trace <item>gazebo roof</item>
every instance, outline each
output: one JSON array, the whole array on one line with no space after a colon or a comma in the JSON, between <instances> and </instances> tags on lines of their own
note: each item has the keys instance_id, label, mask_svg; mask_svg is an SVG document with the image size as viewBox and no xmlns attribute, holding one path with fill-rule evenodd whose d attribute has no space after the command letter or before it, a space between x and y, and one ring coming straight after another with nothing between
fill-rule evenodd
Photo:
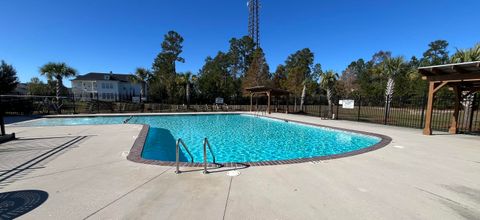
<instances>
[{"instance_id":1,"label":"gazebo roof","mask_svg":"<svg viewBox=\"0 0 480 220\"><path fill-rule=\"evenodd\" d=\"M289 95L290 93L289 91L281 89L274 88L266 86L254 86L256 87L252 87L245 89L248 91L252 93L256 93L269 92L273 95Z\"/></svg>"},{"instance_id":2,"label":"gazebo roof","mask_svg":"<svg viewBox=\"0 0 480 220\"><path fill-rule=\"evenodd\" d=\"M458 84L461 88L467 88L470 90L476 91L480 89L480 61L476 61L474 62L469 62L441 65L422 67L418 68L419 72L423 75L422 79L434 82L442 82L450 84L454 83Z\"/></svg>"},{"instance_id":3,"label":"gazebo roof","mask_svg":"<svg viewBox=\"0 0 480 220\"><path fill-rule=\"evenodd\" d=\"M430 81L463 81L480 80L480 61L476 61L472 62L469 62L441 65L422 67L418 68L419 72L423 75L423 79Z\"/></svg>"},{"instance_id":4,"label":"gazebo roof","mask_svg":"<svg viewBox=\"0 0 480 220\"><path fill-rule=\"evenodd\" d=\"M452 116L449 133L456 134L459 126L458 121L459 113L463 92L467 92L468 95L472 94L480 90L480 61L473 62L467 62L433 66L421 67L417 70L423 75L422 79L429 81L429 88L427 104L427 110L425 120L425 127L423 131L425 135L432 135L432 126L431 126L433 111L433 102L435 98L435 93L445 86L450 86L455 94L455 103L454 112Z\"/></svg>"}]
</instances>

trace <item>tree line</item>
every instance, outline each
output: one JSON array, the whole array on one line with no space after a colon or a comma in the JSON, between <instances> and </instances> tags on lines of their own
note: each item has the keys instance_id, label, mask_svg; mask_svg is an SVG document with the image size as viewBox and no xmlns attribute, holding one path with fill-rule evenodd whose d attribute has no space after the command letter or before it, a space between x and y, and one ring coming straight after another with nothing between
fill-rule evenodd
<instances>
[{"instance_id":1,"label":"tree line","mask_svg":"<svg viewBox=\"0 0 480 220\"><path fill-rule=\"evenodd\" d=\"M458 49L452 56L447 49L449 43L443 39L431 42L421 58L413 56L408 60L401 56L392 56L392 52L388 51L380 51L374 54L370 60L359 59L350 63L344 71L337 84L336 92L341 96L373 96L380 97L384 96L414 97L422 96L426 93L427 87L427 82L421 79L421 75L417 71L418 67L427 66L474 61L480 61L480 43L469 49Z\"/></svg>"},{"instance_id":2,"label":"tree line","mask_svg":"<svg viewBox=\"0 0 480 220\"><path fill-rule=\"evenodd\" d=\"M208 55L202 68L195 74L191 72L177 72L175 64L186 62L182 56L184 39L180 34L174 31L169 31L164 37L160 51L154 59L151 68L136 68L132 82L142 83L141 95L148 93L150 102L177 104L198 104L213 103L216 97L222 97L227 104L242 103L246 101L246 88L257 86L265 86L288 90L292 93L294 105L302 107L307 101L314 101L323 96L331 107L335 97L382 97L387 99L396 96L408 98L424 96L427 88L426 82L422 80L417 68L421 66L438 65L457 62L480 61L480 43L468 49L457 49L451 56L448 50L448 42L444 40L437 40L430 43L420 58L413 56L408 60L401 56L393 56L391 51L380 51L372 55L370 59L366 60L362 58L352 62L339 74L332 70L323 70L322 65L314 62L314 53L308 48L301 49L287 56L285 62L279 65L272 71L266 60L264 50L249 37L233 38L229 41L229 47L227 51L219 51L214 57ZM29 93L33 95L51 95L60 96L66 91L61 80L79 74L76 70L64 63L48 63L41 67L39 73L46 76L48 80L46 84L36 77L32 78L28 86ZM18 82L15 69L11 66L2 61L0 71L2 94L12 91Z\"/></svg>"},{"instance_id":3,"label":"tree line","mask_svg":"<svg viewBox=\"0 0 480 220\"><path fill-rule=\"evenodd\" d=\"M339 74L332 70L323 70L322 65L314 62L314 53L308 48L301 49L288 56L283 64L278 65L273 72L266 61L262 48L258 46L247 36L240 38L233 38L229 41L230 45L228 51L219 51L214 57L208 55L202 68L195 75L191 72L176 73L174 65L178 62L186 62L181 56L183 39L178 33L171 31L165 35L161 51L156 58L153 64L151 75L145 78L150 88L150 97L155 101L182 104L189 104L191 99L198 103L212 103L216 97L223 97L228 104L246 100L246 88L256 86L266 86L283 89L290 91L294 98L293 103L301 107L307 100L317 100L320 96L325 97L329 105L333 104L334 97L356 97L360 96L390 99L395 96L406 98L424 97L427 89L427 82L423 80L418 72L418 67L480 60L480 43L468 49L457 49L452 55L448 50L449 43L444 40L437 40L430 43L421 57L412 56L409 60L401 56L393 56L391 51L380 51L372 55L369 60L359 59L350 63L346 69ZM439 93L450 94L445 89Z\"/></svg>"}]
</instances>

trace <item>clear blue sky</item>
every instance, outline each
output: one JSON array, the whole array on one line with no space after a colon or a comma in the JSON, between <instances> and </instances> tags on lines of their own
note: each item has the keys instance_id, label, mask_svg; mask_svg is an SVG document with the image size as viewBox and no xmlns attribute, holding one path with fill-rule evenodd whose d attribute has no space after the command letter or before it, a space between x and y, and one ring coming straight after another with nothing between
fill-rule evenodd
<instances>
[{"instance_id":1,"label":"clear blue sky","mask_svg":"<svg viewBox=\"0 0 480 220\"><path fill-rule=\"evenodd\" d=\"M226 51L228 47L228 40L233 37L240 37L247 34L247 21L248 13L245 0L90 0L2 0L0 18L0 58L15 66L22 82L29 81L31 77L38 76L38 67L49 61L63 61L74 67L82 74L93 71L104 72L112 71L122 73L132 72L137 67L150 67L160 48L163 35L170 30L178 31L185 39L183 56L187 62L178 65L177 70L198 72L207 56L214 56L219 50ZM394 55L420 56L430 41L442 39L449 41L451 53L457 48L468 48L480 41L480 30L478 22L479 0L339 0L331 1L309 0L263 0L261 12L261 43L272 71L292 53L307 46L315 53L315 61L321 63L325 69L331 69L341 72L351 61L361 58L369 59L373 53L379 50L391 50Z\"/></svg>"}]
</instances>

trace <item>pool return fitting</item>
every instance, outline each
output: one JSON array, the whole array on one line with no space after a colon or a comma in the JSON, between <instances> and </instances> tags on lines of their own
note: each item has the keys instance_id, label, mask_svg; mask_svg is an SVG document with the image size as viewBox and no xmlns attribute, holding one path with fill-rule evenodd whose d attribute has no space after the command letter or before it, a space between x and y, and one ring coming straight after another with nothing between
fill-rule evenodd
<instances>
[{"instance_id":1,"label":"pool return fitting","mask_svg":"<svg viewBox=\"0 0 480 220\"><path fill-rule=\"evenodd\" d=\"M181 144L191 158L191 163L194 163L194 158L187 146L181 138L179 138L176 143L176 169L175 174L180 174L181 172L179 168L179 164L180 162L179 158L180 150L180 146ZM207 138L204 138L203 150L204 164L203 163L204 167L203 174L207 174L209 173L207 169L208 162L207 161L207 146L212 157L213 159L213 164L216 164L216 159L210 144Z\"/></svg>"}]
</instances>

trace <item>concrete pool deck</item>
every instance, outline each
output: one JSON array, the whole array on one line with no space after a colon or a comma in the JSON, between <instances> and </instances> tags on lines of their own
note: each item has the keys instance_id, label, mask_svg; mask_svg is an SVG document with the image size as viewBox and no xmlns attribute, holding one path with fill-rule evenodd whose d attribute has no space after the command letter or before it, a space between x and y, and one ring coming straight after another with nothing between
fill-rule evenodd
<instances>
[{"instance_id":1,"label":"concrete pool deck","mask_svg":"<svg viewBox=\"0 0 480 220\"><path fill-rule=\"evenodd\" d=\"M354 156L330 160L286 165L251 167L240 170L240 176L230 178L224 171L203 175L200 168L186 168L194 171L176 175L173 167L158 166L136 163L127 160L126 156L140 131L142 125L110 125L43 127L21 127L7 126L7 132L15 132L20 139L0 145L0 162L3 174L10 171L39 154L68 142L78 140L58 153L10 177L0 185L0 193L26 189L41 190L49 194L48 200L37 208L21 217L25 219L214 219L463 219L480 219L480 137L474 136L441 134L432 136L423 136L421 130L346 121L333 121L298 115L271 114L275 117L324 125L383 134L392 137L392 142L384 148Z\"/></svg>"}]
</instances>

